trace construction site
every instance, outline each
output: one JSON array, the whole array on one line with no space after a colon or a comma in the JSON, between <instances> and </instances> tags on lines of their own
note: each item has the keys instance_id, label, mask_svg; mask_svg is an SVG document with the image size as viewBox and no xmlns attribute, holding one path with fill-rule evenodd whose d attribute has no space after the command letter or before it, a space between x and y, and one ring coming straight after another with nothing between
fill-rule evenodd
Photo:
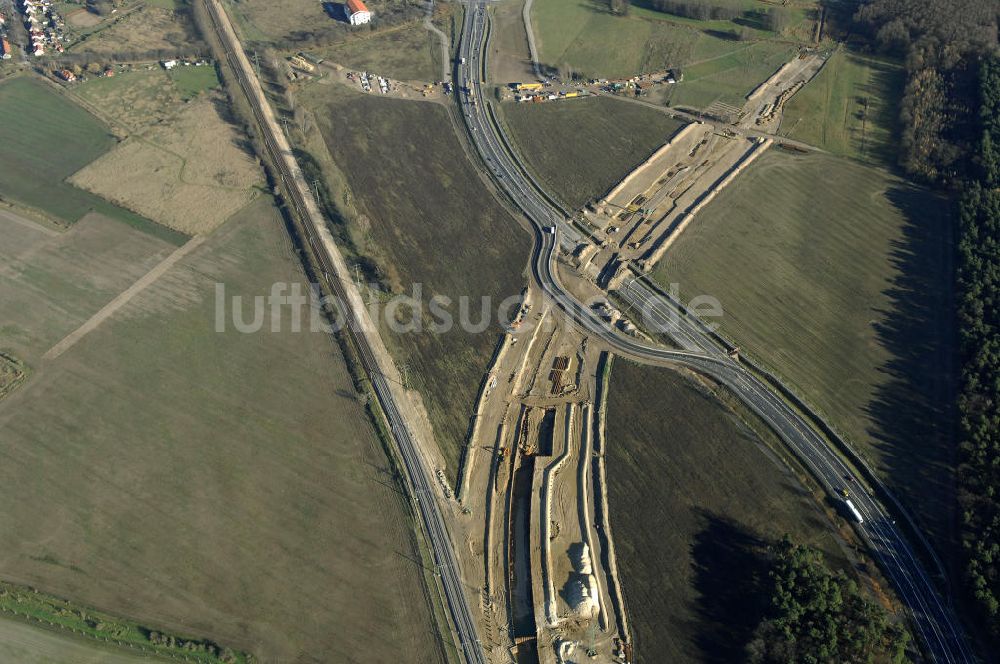
<instances>
[{"instance_id":1,"label":"construction site","mask_svg":"<svg viewBox=\"0 0 1000 664\"><path fill-rule=\"evenodd\" d=\"M587 276L612 289L620 287L630 264L642 272L649 272L700 211L774 143L784 104L816 74L826 59L817 53L804 53L783 66L771 77L751 93L731 124L695 120L683 127L662 146L593 205L581 211L582 221L594 231L594 242L580 247L577 252L578 265Z\"/></svg>"},{"instance_id":2,"label":"construction site","mask_svg":"<svg viewBox=\"0 0 1000 664\"><path fill-rule=\"evenodd\" d=\"M605 434L601 375L606 358L599 345L573 325L533 286L526 291L517 314L496 349L488 372L482 380L454 494L445 486L444 494L469 548L464 575L479 584L484 647L494 661L552 664L585 661L632 662L632 646L611 535L604 464ZM573 251L560 254L556 263L563 285L581 301L593 303L595 313L626 334L645 336L637 322L606 299L602 288L617 289L633 267L648 271L702 208L772 144L783 104L823 65L823 58L811 53L787 64L749 96L734 125L692 120L583 214L583 221L597 232Z\"/></svg>"},{"instance_id":3,"label":"construction site","mask_svg":"<svg viewBox=\"0 0 1000 664\"><path fill-rule=\"evenodd\" d=\"M599 657L598 661L629 661L627 631L622 627L620 593L608 540L607 509L602 460L603 436L598 379L603 354L556 314L537 292L529 290L514 325L498 346L489 372L482 385L463 462L455 510L482 517L462 520L468 527L465 537L482 583L484 646L496 661L559 663Z\"/></svg>"}]
</instances>

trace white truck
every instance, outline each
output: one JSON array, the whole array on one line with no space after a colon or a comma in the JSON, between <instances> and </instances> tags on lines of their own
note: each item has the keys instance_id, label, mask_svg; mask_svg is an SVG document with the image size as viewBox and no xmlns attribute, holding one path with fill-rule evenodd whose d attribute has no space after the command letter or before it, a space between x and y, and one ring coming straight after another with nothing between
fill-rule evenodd
<instances>
[{"instance_id":1,"label":"white truck","mask_svg":"<svg viewBox=\"0 0 1000 664\"><path fill-rule=\"evenodd\" d=\"M845 504L848 509L851 513L858 524L864 524L864 519L861 514L857 508L850 499L845 499Z\"/></svg>"}]
</instances>

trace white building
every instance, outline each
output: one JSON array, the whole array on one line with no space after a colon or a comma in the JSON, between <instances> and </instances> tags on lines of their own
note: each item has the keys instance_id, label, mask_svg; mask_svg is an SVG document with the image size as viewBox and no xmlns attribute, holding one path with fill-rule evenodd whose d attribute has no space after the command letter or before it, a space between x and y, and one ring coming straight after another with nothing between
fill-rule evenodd
<instances>
[{"instance_id":1,"label":"white building","mask_svg":"<svg viewBox=\"0 0 1000 664\"><path fill-rule=\"evenodd\" d=\"M358 25L370 23L372 15L362 0L347 0L346 5L349 21L353 25Z\"/></svg>"}]
</instances>

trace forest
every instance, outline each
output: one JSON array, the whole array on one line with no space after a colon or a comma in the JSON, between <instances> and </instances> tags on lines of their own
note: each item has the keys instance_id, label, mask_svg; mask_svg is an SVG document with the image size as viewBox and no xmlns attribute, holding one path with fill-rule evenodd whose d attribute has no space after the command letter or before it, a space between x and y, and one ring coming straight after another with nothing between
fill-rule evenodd
<instances>
[{"instance_id":1,"label":"forest","mask_svg":"<svg viewBox=\"0 0 1000 664\"><path fill-rule=\"evenodd\" d=\"M955 186L966 175L967 157L975 144L975 105L978 62L997 49L997 19L1000 3L996 0L864 0L854 15L855 24L864 31L877 50L903 58L908 76L900 113L901 165L909 175L929 183Z\"/></svg>"},{"instance_id":2,"label":"forest","mask_svg":"<svg viewBox=\"0 0 1000 664\"><path fill-rule=\"evenodd\" d=\"M1000 521L1000 376L1000 195L1000 60L994 56L983 62L980 68L977 122L979 155L970 159L970 177L961 194L959 220L958 302L962 363L962 389L958 403L962 457L959 473L962 536L968 579L976 602L993 638L1000 636Z\"/></svg>"},{"instance_id":3,"label":"forest","mask_svg":"<svg viewBox=\"0 0 1000 664\"><path fill-rule=\"evenodd\" d=\"M856 583L840 572L834 573L825 564L821 553L809 547L793 544L787 536L774 548L769 575L769 606L747 649L747 660L753 664L782 664L793 662L804 664L855 662L905 662L909 635L900 625L891 621L885 609L867 599L859 590Z\"/></svg>"}]
</instances>

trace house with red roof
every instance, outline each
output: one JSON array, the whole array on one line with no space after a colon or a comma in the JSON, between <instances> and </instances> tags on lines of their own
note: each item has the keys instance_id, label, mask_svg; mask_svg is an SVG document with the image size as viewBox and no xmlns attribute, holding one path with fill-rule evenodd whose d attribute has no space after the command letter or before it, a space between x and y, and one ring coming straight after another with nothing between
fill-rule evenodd
<instances>
[{"instance_id":1,"label":"house with red roof","mask_svg":"<svg viewBox=\"0 0 1000 664\"><path fill-rule=\"evenodd\" d=\"M350 24L355 25L365 24L371 22L371 13L365 4L362 0L347 0L346 6Z\"/></svg>"}]
</instances>

